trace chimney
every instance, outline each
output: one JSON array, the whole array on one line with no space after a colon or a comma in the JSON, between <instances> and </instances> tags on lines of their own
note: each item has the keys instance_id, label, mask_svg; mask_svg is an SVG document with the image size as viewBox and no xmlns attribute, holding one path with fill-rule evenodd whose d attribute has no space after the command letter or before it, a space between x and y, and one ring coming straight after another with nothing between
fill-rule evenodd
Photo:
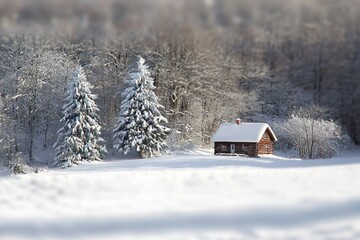
<instances>
[{"instance_id":1,"label":"chimney","mask_svg":"<svg viewBox=\"0 0 360 240\"><path fill-rule=\"evenodd\" d=\"M236 124L239 125L240 125L241 121L241 119L239 118L236 119Z\"/></svg>"}]
</instances>

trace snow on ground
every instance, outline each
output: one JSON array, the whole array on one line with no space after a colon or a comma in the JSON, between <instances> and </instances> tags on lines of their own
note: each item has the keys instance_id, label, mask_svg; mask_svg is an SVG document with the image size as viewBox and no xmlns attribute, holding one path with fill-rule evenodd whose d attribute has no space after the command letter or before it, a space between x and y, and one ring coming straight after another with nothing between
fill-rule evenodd
<instances>
[{"instance_id":1,"label":"snow on ground","mask_svg":"<svg viewBox=\"0 0 360 240\"><path fill-rule=\"evenodd\" d=\"M360 239L360 150L348 154L325 160L304 161L275 156L256 158L213 156L207 151L151 159L111 160L95 163L88 163L72 168L50 170L36 174L12 176L5 176L5 172L1 171L0 184L0 239L172 239L347 239Z\"/></svg>"}]
</instances>

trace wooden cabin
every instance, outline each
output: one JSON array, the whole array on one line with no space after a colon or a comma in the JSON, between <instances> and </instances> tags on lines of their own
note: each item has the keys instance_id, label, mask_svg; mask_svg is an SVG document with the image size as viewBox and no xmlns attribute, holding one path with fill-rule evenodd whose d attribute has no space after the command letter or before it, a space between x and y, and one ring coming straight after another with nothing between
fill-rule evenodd
<instances>
[{"instance_id":1,"label":"wooden cabin","mask_svg":"<svg viewBox=\"0 0 360 240\"><path fill-rule=\"evenodd\" d=\"M240 119L236 119L236 123L225 123L221 124L216 132L212 138L212 142L214 142L214 151L215 155L233 155L242 154L254 157L259 155L266 154L273 154L273 144L277 139L274 133L268 124L264 123L242 123Z\"/></svg>"}]
</instances>

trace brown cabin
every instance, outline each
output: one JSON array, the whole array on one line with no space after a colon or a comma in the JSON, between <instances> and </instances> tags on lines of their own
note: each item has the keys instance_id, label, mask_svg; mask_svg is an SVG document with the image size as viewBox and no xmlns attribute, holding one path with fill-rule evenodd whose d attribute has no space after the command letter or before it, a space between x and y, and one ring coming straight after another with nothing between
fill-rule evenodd
<instances>
[{"instance_id":1,"label":"brown cabin","mask_svg":"<svg viewBox=\"0 0 360 240\"><path fill-rule=\"evenodd\" d=\"M225 123L221 124L219 128L216 132L212 138L212 142L214 142L214 151L215 155L231 155L242 154L250 156L256 156L264 154L273 154L273 144L277 139L274 133L268 124L264 123L242 123L238 118L235 123Z\"/></svg>"}]
</instances>

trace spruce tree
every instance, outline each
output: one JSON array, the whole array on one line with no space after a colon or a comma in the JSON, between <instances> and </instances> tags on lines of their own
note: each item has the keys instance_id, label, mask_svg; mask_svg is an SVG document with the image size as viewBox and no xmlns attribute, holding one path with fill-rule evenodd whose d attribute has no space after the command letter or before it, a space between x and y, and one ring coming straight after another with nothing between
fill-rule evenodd
<instances>
[{"instance_id":1,"label":"spruce tree","mask_svg":"<svg viewBox=\"0 0 360 240\"><path fill-rule=\"evenodd\" d=\"M91 91L92 85L87 82L86 76L81 66L78 66L73 75L72 81L70 82L68 91L66 93L65 103L63 107L63 117L61 121L64 125L58 132L58 139L54 146L57 152L56 157L56 165L64 167L68 167L74 164L77 164L82 161L99 161L104 153L106 153L106 149L104 145L105 141L100 137L101 133L101 126L99 125L98 108L95 102L96 95L92 94Z\"/></svg>"},{"instance_id":2,"label":"spruce tree","mask_svg":"<svg viewBox=\"0 0 360 240\"><path fill-rule=\"evenodd\" d=\"M115 142L114 149L127 154L129 150L135 150L143 157L150 157L154 155L158 155L166 145L165 140L169 130L169 129L161 124L167 123L167 119L163 116L158 109L163 107L159 104L158 99L154 92L155 87L153 83L153 78L150 77L150 72L143 58L139 56L135 70L128 74L128 78L124 81L128 86L122 94L123 99L121 103L119 118L117 125L114 130L114 138Z\"/></svg>"}]
</instances>

